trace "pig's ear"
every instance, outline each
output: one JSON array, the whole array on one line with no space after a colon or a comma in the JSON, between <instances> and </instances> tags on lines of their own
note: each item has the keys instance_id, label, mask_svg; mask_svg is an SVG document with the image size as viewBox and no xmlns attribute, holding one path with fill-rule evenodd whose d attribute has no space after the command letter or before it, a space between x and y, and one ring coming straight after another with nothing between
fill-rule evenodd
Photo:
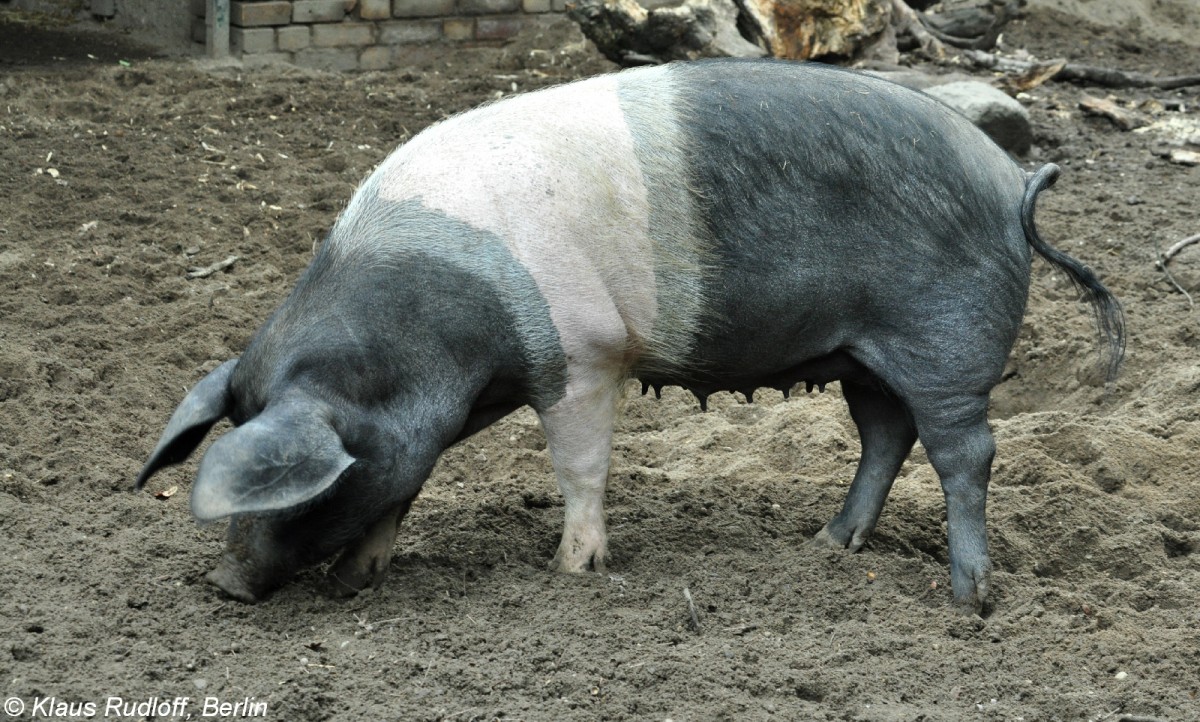
<instances>
[{"instance_id":1,"label":"pig's ear","mask_svg":"<svg viewBox=\"0 0 1200 722\"><path fill-rule=\"evenodd\" d=\"M270 407L257 417L224 435L211 446L201 462L191 496L192 511L197 520L208 521L235 514L272 512L291 508L315 498L331 487L355 459L346 452L323 407L310 401L298 400Z\"/></svg>"},{"instance_id":2,"label":"pig's ear","mask_svg":"<svg viewBox=\"0 0 1200 722\"><path fill-rule=\"evenodd\" d=\"M234 359L225 362L212 371L190 391L173 414L149 459L135 482L135 488L141 489L148 479L160 468L181 462L192 453L215 423L229 413L232 403L228 382L238 361Z\"/></svg>"}]
</instances>

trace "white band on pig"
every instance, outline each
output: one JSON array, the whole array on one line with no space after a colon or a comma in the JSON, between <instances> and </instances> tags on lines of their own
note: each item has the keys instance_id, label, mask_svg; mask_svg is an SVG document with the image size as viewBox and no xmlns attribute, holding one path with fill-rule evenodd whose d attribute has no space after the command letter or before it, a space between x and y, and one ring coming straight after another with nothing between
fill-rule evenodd
<instances>
[{"instance_id":1,"label":"white band on pig","mask_svg":"<svg viewBox=\"0 0 1200 722\"><path fill-rule=\"evenodd\" d=\"M658 68L583 81L516 97L450 119L423 132L388 158L367 183L376 187L380 200L402 201L417 199L426 207L498 236L532 277L549 308L561 348L572 368L587 364L674 368L686 363L701 308L701 253L687 181L685 153L673 105L675 94Z\"/></svg>"}]
</instances>

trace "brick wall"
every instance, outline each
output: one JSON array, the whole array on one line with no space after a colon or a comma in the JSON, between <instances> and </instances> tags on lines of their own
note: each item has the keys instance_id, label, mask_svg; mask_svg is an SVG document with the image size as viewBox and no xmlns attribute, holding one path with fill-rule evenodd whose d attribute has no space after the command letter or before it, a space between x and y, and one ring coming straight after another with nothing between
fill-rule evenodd
<instances>
[{"instance_id":1,"label":"brick wall","mask_svg":"<svg viewBox=\"0 0 1200 722\"><path fill-rule=\"evenodd\" d=\"M502 41L515 35L538 14L564 11L567 0L233 0L230 4L230 50L247 63L286 62L328 70L385 69L399 64L404 55L404 46L427 42ZM205 0L192 0L193 40L205 42Z\"/></svg>"}]
</instances>

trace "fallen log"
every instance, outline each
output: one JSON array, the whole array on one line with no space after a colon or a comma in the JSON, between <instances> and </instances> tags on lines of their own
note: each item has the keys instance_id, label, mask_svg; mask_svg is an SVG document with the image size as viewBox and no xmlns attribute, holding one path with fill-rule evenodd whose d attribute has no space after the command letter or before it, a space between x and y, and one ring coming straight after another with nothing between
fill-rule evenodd
<instances>
[{"instance_id":1,"label":"fallen log","mask_svg":"<svg viewBox=\"0 0 1200 722\"><path fill-rule=\"evenodd\" d=\"M1050 78L1054 80L1079 84L1088 84L1116 88L1147 87L1169 90L1200 85L1200 75L1170 76L1163 77L1094 66L1075 64L1068 62ZM961 55L977 67L1008 73L1023 73L1040 64L1035 60L1020 60L978 50L965 50Z\"/></svg>"},{"instance_id":2,"label":"fallen log","mask_svg":"<svg viewBox=\"0 0 1200 722\"><path fill-rule=\"evenodd\" d=\"M884 38L892 20L892 0L737 0L750 37L763 47L774 57L798 60L816 58L853 60L863 56Z\"/></svg>"},{"instance_id":3,"label":"fallen log","mask_svg":"<svg viewBox=\"0 0 1200 722\"><path fill-rule=\"evenodd\" d=\"M780 58L856 62L867 58L895 62L901 49L914 49L934 60L944 58L946 45L963 48L986 49L993 47L1004 25L1018 7L1020 0L990 0L982 5L931 14L913 8L928 6L919 0L685 0L677 5L646 10L635 0L578 0L568 4L568 14L606 57L624 66L703 57L753 57L767 54Z\"/></svg>"},{"instance_id":4,"label":"fallen log","mask_svg":"<svg viewBox=\"0 0 1200 722\"><path fill-rule=\"evenodd\" d=\"M742 37L737 30L737 9L732 0L689 0L677 6L647 10L633 0L581 0L568 7L568 16L579 24L584 33L608 59L625 66L652 64L709 57L762 57L766 51Z\"/></svg>"},{"instance_id":5,"label":"fallen log","mask_svg":"<svg viewBox=\"0 0 1200 722\"><path fill-rule=\"evenodd\" d=\"M893 6L892 10L893 24L897 36L907 36L916 44L909 49L919 47L922 54L929 59L934 60L944 59L946 53L943 43L935 36L927 30L918 11L902 0L893 0Z\"/></svg>"}]
</instances>

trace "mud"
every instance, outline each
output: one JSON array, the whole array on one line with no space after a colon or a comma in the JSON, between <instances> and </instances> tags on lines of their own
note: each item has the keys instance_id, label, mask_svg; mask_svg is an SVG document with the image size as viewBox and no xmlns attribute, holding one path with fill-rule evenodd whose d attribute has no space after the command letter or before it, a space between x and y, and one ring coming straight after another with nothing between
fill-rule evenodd
<instances>
[{"instance_id":1,"label":"mud","mask_svg":"<svg viewBox=\"0 0 1200 722\"><path fill-rule=\"evenodd\" d=\"M437 119L514 90L528 90L610 69L573 31L531 32L510 46L447 53L425 48L401 71L347 75L212 67L78 34L64 59L23 50L15 29L0 23L0 692L30 705L38 698L97 704L186 697L196 719L204 699L265 702L267 719L530 720L1116 720L1127 714L1174 720L1200 719L1200 384L1198 312L1153 263L1156 250L1200 231L1200 169L1167 162L1167 132L1125 132L1076 108L1081 95L1107 92L1052 83L1026 98L1037 134L1030 164L1054 160L1065 170L1057 187L1041 199L1038 221L1045 237L1092 266L1125 304L1131 336L1125 372L1106 389L1089 311L1063 276L1037 260L1026 320L991 413L999 445L988 514L995 573L991 603L983 618L966 618L951 609L942 492L919 447L903 469L873 540L854 556L805 545L839 507L857 460L857 437L835 384L823 395L714 396L706 414L679 388L643 399L632 385L617 437L608 502L613 560L606 575L567 577L546 571L560 532L562 509L536 417L523 410L448 452L406 519L385 586L347 601L320 594L321 569L308 570L264 604L243 606L202 581L221 554L224 526L193 523L186 504L195 462L158 474L145 494L130 491L133 479L186 388L242 348L286 292L360 179L394 146ZM1004 37L1008 47L1163 74L1195 72L1200 48L1100 30L1042 11L1015 22ZM1115 92L1180 127L1200 126L1200 94L1193 90ZM1200 298L1200 245L1169 265L1179 287ZM232 266L198 279L187 273L233 256ZM685 588L694 600L700 629L692 629Z\"/></svg>"}]
</instances>

